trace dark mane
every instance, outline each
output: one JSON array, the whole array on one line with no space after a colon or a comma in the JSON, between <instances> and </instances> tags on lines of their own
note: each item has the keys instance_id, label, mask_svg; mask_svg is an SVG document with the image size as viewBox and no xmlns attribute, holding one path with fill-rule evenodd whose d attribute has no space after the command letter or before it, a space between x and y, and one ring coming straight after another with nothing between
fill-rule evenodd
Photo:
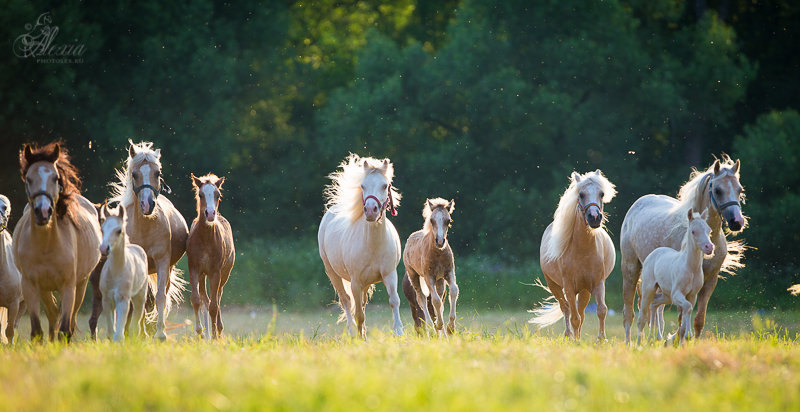
<instances>
[{"instance_id":1,"label":"dark mane","mask_svg":"<svg viewBox=\"0 0 800 412\"><path fill-rule=\"evenodd\" d=\"M71 164L68 151L61 140L59 140L40 147L34 144L24 146L19 155L21 177L24 183L29 167L33 164L40 161L44 161L55 163L59 176L59 183L62 189L55 207L56 214L58 218L62 218L67 214L74 223L75 219L72 211L77 205L77 198L81 193L82 182L78 175L78 171L76 167ZM25 157L25 147L29 147L31 151L29 156Z\"/></svg>"}]
</instances>

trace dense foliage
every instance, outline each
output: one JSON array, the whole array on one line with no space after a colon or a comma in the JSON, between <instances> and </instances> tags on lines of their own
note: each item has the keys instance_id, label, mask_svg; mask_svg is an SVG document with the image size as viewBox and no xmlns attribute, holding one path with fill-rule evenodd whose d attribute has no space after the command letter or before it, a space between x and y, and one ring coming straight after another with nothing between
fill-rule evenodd
<instances>
[{"instance_id":1,"label":"dense foliage","mask_svg":"<svg viewBox=\"0 0 800 412\"><path fill-rule=\"evenodd\" d=\"M16 169L16 153L23 142L65 139L84 175L86 193L94 202L104 199L114 170L124 159L127 139L152 140L163 150L166 178L176 193L172 196L188 220L195 215L188 174L212 172L228 176L221 212L232 222L241 245L252 245L252 253L285 253L305 259L300 267L276 256L259 255L243 258L251 277L267 272L277 276L248 288L245 292L292 301L292 276L269 268L292 268L325 282L311 242L323 210L321 192L326 176L348 152L392 158L405 201L395 222L403 238L421 225L419 213L425 197L455 198L458 205L451 237L459 256L472 256L471 262L504 262L508 266L538 258L538 242L572 171L602 169L621 192L609 208L614 239L626 210L635 199L646 193L674 194L694 166L706 166L723 151L742 158L751 226L742 237L757 250L748 253L747 283L773 291L762 295L769 302L797 278L796 242L800 227L790 216L797 204L798 128L800 54L795 53L800 6L792 2L686 1L446 1L435 4L411 1L235 1L7 1L0 16L0 30L7 46L0 72L2 151L0 190L21 206L25 196ZM59 29L55 43L81 43L86 49L79 64L46 63L12 54L14 40L45 11ZM290 245L308 245L299 253Z\"/></svg>"}]
</instances>

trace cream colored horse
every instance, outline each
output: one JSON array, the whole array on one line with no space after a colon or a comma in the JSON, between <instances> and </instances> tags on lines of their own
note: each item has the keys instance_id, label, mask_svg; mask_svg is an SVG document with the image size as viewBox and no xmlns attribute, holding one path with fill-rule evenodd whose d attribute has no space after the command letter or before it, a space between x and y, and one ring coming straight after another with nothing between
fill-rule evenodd
<instances>
[{"instance_id":1,"label":"cream colored horse","mask_svg":"<svg viewBox=\"0 0 800 412\"><path fill-rule=\"evenodd\" d=\"M649 254L643 263L641 278L641 306L638 323L638 332L637 345L642 343L644 327L649 323L651 338L656 324L655 309L670 302L678 307L681 321L678 333L680 344L684 344L689 334L689 323L693 307L704 282L703 269L703 255L712 255L714 247L710 239L711 228L706 222L708 215L708 209L699 214L690 209L688 213L688 225L679 251L668 247L659 247Z\"/></svg>"},{"instance_id":2,"label":"cream colored horse","mask_svg":"<svg viewBox=\"0 0 800 412\"><path fill-rule=\"evenodd\" d=\"M728 242L723 227L724 223L731 233L737 233L745 228L747 222L741 211L742 187L739 181L740 162L724 156L704 172L694 170L689 181L680 189L678 199L661 195L647 195L640 198L629 209L622 224L620 244L624 302L623 315L626 343L630 344L630 330L634 316L634 299L643 261L654 249L664 246L679 250L687 225L686 215L688 210L709 210L708 223L712 230L711 238L715 248L714 255L703 262L704 284L698 295L697 312L694 321L694 333L699 337L704 326L707 307L711 295L717 283L720 272L729 272L744 265L739 261L743 256L743 244L736 242Z\"/></svg>"},{"instance_id":3,"label":"cream colored horse","mask_svg":"<svg viewBox=\"0 0 800 412\"><path fill-rule=\"evenodd\" d=\"M147 258L143 249L138 245L130 243L125 229L126 224L125 207L118 206L114 213L105 206L101 210L102 219L101 226L103 238L100 247L100 252L108 258L101 271L99 287L103 297L103 308L107 321L107 332L114 342L124 342L128 319L128 312L132 308L132 320L136 325L136 336L146 333L144 329L144 317L145 301L150 284L147 272Z\"/></svg>"},{"instance_id":4,"label":"cream colored horse","mask_svg":"<svg viewBox=\"0 0 800 412\"><path fill-rule=\"evenodd\" d=\"M403 328L399 313L400 302L397 289L397 269L401 251L398 233L385 214L388 208L396 215L393 208L399 204L400 195L392 185L393 166L387 158L382 161L371 158L363 158L352 154L338 166L342 169L328 176L333 181L325 190L327 210L320 224L318 235L319 249L326 273L339 297L339 302L346 318L349 333L354 336L357 330L362 339L366 338L364 309L375 283L383 281L389 296L389 301L393 314L393 332L402 336Z\"/></svg>"},{"instance_id":5,"label":"cream colored horse","mask_svg":"<svg viewBox=\"0 0 800 412\"><path fill-rule=\"evenodd\" d=\"M185 283L175 265L185 252L188 235L188 228L185 220L167 197L161 194L165 187L161 174L160 149L153 150L150 141L137 144L130 143L129 154L124 171L117 171L118 182L112 183L113 193L112 201L118 201L125 209L128 217L126 230L132 243L140 246L145 250L148 260L148 273L157 275L157 290L155 298L157 313L155 338L162 340L166 339L166 317L172 304L181 302Z\"/></svg>"},{"instance_id":6,"label":"cream colored horse","mask_svg":"<svg viewBox=\"0 0 800 412\"><path fill-rule=\"evenodd\" d=\"M3 333L7 343L13 343L13 340L22 298L21 275L14 261L12 238L8 231L7 227L11 211L11 205L9 200L5 195L0 195L0 306L3 312L0 316L0 333Z\"/></svg>"},{"instance_id":7,"label":"cream colored horse","mask_svg":"<svg viewBox=\"0 0 800 412\"><path fill-rule=\"evenodd\" d=\"M605 230L604 224L606 217L603 211L603 205L611 201L616 194L615 186L598 170L581 175L573 172L570 185L561 198L552 223L545 229L540 248L540 263L547 285L546 289L552 293L557 302L545 303L540 308L533 310L534 317L529 321L542 327L550 325L565 316L565 336L580 339L585 309L591 297L596 300L599 323L598 340L605 341L605 318L608 310L605 301L605 279L610 275L615 263L615 251L613 243Z\"/></svg>"},{"instance_id":8,"label":"cream colored horse","mask_svg":"<svg viewBox=\"0 0 800 412\"><path fill-rule=\"evenodd\" d=\"M80 181L75 168L70 164L69 157L59 143L52 143L37 149L26 144L20 155L21 172L29 202L13 233L14 258L22 276L23 295L30 314L32 340L41 339L42 332L39 316L39 307L42 298L49 321L51 340L56 326L60 323L59 334L69 340L74 332L76 315L82 302L91 271L99 261L100 230L95 206L80 194ZM52 291L58 291L61 298L61 321L56 319L56 308L53 302Z\"/></svg>"},{"instance_id":9,"label":"cream colored horse","mask_svg":"<svg viewBox=\"0 0 800 412\"><path fill-rule=\"evenodd\" d=\"M451 215L454 211L454 202L439 198L426 200L422 214L424 219L423 228L411 234L406 242L403 257L406 275L413 290L413 298L407 293L416 327L420 327L422 319L429 325L435 325L428 307L429 298L434 309L436 318L435 329L442 334L445 287L445 281L450 289L450 313L446 333L451 334L455 331L456 307L459 291L456 280L453 254L447 239L447 233L451 223Z\"/></svg>"}]
</instances>

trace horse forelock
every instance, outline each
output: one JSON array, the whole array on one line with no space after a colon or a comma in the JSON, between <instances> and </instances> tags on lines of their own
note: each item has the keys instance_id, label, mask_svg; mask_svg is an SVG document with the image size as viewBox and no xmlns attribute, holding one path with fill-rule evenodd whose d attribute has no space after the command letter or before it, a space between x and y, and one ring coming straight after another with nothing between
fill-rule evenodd
<instances>
[{"instance_id":1,"label":"horse forelock","mask_svg":"<svg viewBox=\"0 0 800 412\"><path fill-rule=\"evenodd\" d=\"M363 158L351 152L346 159L338 165L339 170L327 175L332 182L324 188L324 194L326 210L331 210L335 208L336 213L347 217L353 222L363 215L363 202L361 185L365 178L371 174L376 173L382 174L391 186L393 178L393 164L387 159L381 160L369 157ZM391 189L394 206L399 207L401 195L392 184ZM367 167L363 166L366 162Z\"/></svg>"}]
</instances>

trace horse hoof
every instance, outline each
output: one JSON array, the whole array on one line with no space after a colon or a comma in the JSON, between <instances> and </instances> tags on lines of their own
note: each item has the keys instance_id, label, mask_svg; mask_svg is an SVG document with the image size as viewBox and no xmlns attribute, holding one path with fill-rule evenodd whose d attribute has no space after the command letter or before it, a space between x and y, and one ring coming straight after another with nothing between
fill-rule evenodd
<instances>
[{"instance_id":1,"label":"horse hoof","mask_svg":"<svg viewBox=\"0 0 800 412\"><path fill-rule=\"evenodd\" d=\"M163 342L167 340L167 335L163 332L157 332L154 336L155 339Z\"/></svg>"}]
</instances>

